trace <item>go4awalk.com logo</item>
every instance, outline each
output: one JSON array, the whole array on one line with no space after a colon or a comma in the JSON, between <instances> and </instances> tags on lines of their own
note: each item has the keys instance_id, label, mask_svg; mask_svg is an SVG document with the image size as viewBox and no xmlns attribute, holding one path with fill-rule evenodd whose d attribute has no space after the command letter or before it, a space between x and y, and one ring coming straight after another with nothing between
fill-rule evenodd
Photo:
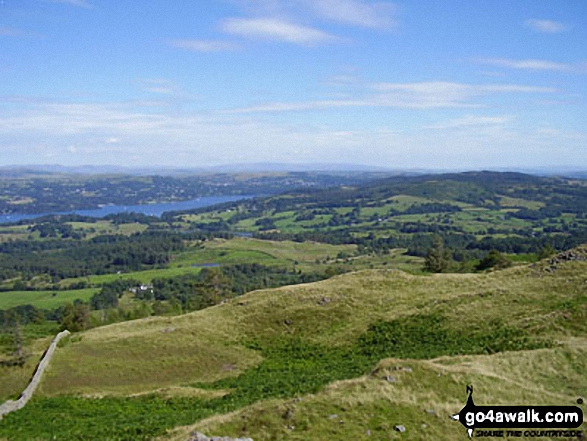
<instances>
[{"instance_id":1,"label":"go4awalk.com logo","mask_svg":"<svg viewBox=\"0 0 587 441\"><path fill-rule=\"evenodd\" d=\"M503 437L512 438L519 437L532 438L536 437L565 438L583 438L583 433L579 430L572 430L580 427L583 422L583 413L580 407L572 406L476 406L473 400L473 386L467 386L468 399L466 405L459 413L452 416L455 421L459 421L467 430L470 439L475 432L476 437ZM577 401L582 405L582 399Z\"/></svg>"}]
</instances>

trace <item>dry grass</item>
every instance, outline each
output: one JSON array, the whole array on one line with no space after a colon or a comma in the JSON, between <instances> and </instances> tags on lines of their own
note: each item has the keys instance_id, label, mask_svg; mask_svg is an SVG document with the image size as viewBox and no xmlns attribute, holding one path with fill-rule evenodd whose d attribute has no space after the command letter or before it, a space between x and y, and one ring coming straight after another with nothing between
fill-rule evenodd
<instances>
[{"instance_id":1,"label":"dry grass","mask_svg":"<svg viewBox=\"0 0 587 441\"><path fill-rule=\"evenodd\" d=\"M414 276L395 270L364 271L340 276L322 282L253 292L225 304L194 313L172 318L152 318L117 324L82 333L81 341L73 343L58 351L41 391L48 395L78 393L134 393L198 381L213 381L228 375L235 375L260 361L259 354L242 346L245 340L269 341L283 334L296 335L311 342L329 345L344 345L354 340L377 320L390 320L418 313L438 312L447 317L454 328L477 329L495 318L523 327L529 332L555 339L566 339L574 332L565 327L564 311L556 305L576 299L584 287L583 274L586 264L577 262L568 264L552 275L536 269L518 267L490 274L440 275L429 277ZM565 320L573 324L573 318ZM235 366L227 371L226 366Z\"/></svg>"},{"instance_id":2,"label":"dry grass","mask_svg":"<svg viewBox=\"0 0 587 441\"><path fill-rule=\"evenodd\" d=\"M32 345L26 348L30 351L30 356L23 367L0 367L0 402L9 399L15 399L19 396L29 383L40 360L46 349L49 347L52 337L35 340Z\"/></svg>"},{"instance_id":3,"label":"dry grass","mask_svg":"<svg viewBox=\"0 0 587 441\"><path fill-rule=\"evenodd\" d=\"M214 381L224 377L237 375L245 369L259 362L260 358L257 353L235 344L235 335L231 333L230 323L216 319L214 315L200 312L185 316L166 318L153 318L98 328L83 334L80 341L71 343L58 351L40 389L41 393L51 396L62 394L134 394L164 387L176 386L195 381Z\"/></svg>"}]
</instances>

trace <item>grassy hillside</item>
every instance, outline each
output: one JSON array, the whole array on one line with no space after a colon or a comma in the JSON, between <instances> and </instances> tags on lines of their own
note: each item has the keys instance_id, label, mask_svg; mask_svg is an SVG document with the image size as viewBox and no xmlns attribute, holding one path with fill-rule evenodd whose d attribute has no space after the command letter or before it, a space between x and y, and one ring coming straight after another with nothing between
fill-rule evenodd
<instances>
[{"instance_id":1,"label":"grassy hillside","mask_svg":"<svg viewBox=\"0 0 587 441\"><path fill-rule=\"evenodd\" d=\"M160 438L166 440L185 441L193 431L209 434L225 434L253 436L256 441L279 439L300 441L333 439L372 440L467 440L463 427L448 418L463 407L466 398L464 384L475 385L477 403L487 405L533 404L538 405L576 405L576 399L587 391L587 341L581 340L568 343L554 349L502 353L493 355L445 357L429 361L388 359L380 363L372 373L360 378L332 383L317 394L306 395L300 399L274 400L253 405L231 414L211 417L193 425L178 429L171 435ZM406 426L406 432L401 434L392 429L399 424Z\"/></svg>"},{"instance_id":2,"label":"grassy hillside","mask_svg":"<svg viewBox=\"0 0 587 441\"><path fill-rule=\"evenodd\" d=\"M490 273L416 276L394 270L373 270L342 275L317 283L253 292L216 307L177 317L156 317L99 328L74 336L58 350L38 395L24 410L10 415L0 424L0 435L12 439L50 438L86 440L99 432L101 439L150 439L158 435L183 440L191 429L165 435L167 429L195 423L209 434L250 436L257 440L284 439L366 439L391 439L394 424L404 424L408 429L401 439L458 439L463 427L444 418L464 406L464 385L475 383L478 403L541 404L573 403L587 394L587 326L586 249L575 251L573 261L547 262ZM424 412L433 408L437 416ZM390 374L395 382L383 380Z\"/></svg>"}]
</instances>

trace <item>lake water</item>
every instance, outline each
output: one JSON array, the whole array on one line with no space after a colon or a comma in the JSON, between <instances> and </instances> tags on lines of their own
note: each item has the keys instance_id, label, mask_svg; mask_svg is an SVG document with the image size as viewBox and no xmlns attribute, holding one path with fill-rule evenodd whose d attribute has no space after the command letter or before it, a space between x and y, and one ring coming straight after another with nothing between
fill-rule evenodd
<instances>
[{"instance_id":1,"label":"lake water","mask_svg":"<svg viewBox=\"0 0 587 441\"><path fill-rule=\"evenodd\" d=\"M0 223L8 223L17 222L21 220L32 219L47 215L70 214L76 214L84 216L99 218L112 214L123 213L131 213L131 212L160 217L163 213L173 211L180 211L201 208L217 204L255 197L251 195L243 195L239 196L219 196L203 197L187 201L134 205L125 206L113 205L108 205L97 209L81 210L75 210L64 212L53 212L34 214L22 214L0 215Z\"/></svg>"}]
</instances>

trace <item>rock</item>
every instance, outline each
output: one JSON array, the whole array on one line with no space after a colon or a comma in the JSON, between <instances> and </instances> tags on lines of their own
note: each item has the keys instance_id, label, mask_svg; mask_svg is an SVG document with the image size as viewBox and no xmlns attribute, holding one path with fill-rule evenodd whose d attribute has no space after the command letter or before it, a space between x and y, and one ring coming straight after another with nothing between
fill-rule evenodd
<instances>
[{"instance_id":1,"label":"rock","mask_svg":"<svg viewBox=\"0 0 587 441\"><path fill-rule=\"evenodd\" d=\"M412 370L410 367L396 366L395 365L394 370L399 371L410 372L411 374Z\"/></svg>"},{"instance_id":2,"label":"rock","mask_svg":"<svg viewBox=\"0 0 587 441\"><path fill-rule=\"evenodd\" d=\"M437 416L437 414L435 410L433 409L427 409L425 412L430 415L435 416Z\"/></svg>"},{"instance_id":3,"label":"rock","mask_svg":"<svg viewBox=\"0 0 587 441\"><path fill-rule=\"evenodd\" d=\"M294 414L294 409L290 408L288 408L284 414L282 418L290 420L289 419L293 418Z\"/></svg>"},{"instance_id":4,"label":"rock","mask_svg":"<svg viewBox=\"0 0 587 441\"><path fill-rule=\"evenodd\" d=\"M253 441L253 439L249 438L241 438L219 437L209 437L205 435L198 432L196 432L191 434L191 437L187 440L190 441Z\"/></svg>"},{"instance_id":5,"label":"rock","mask_svg":"<svg viewBox=\"0 0 587 441\"><path fill-rule=\"evenodd\" d=\"M168 333L176 331L175 330L175 328L173 327L169 327L164 329L160 332L164 333Z\"/></svg>"},{"instance_id":6,"label":"rock","mask_svg":"<svg viewBox=\"0 0 587 441\"><path fill-rule=\"evenodd\" d=\"M587 251L583 248L579 248L581 249L570 250L560 253L554 257L548 260L549 267L544 268L544 271L550 273L556 271L557 266L565 262L574 261L587 261Z\"/></svg>"},{"instance_id":7,"label":"rock","mask_svg":"<svg viewBox=\"0 0 587 441\"><path fill-rule=\"evenodd\" d=\"M328 297L324 297L319 301L319 305L322 306L324 306L330 303L331 301L332 300Z\"/></svg>"},{"instance_id":8,"label":"rock","mask_svg":"<svg viewBox=\"0 0 587 441\"><path fill-rule=\"evenodd\" d=\"M337 414L332 414L327 418L332 419L338 419L339 417L339 415Z\"/></svg>"},{"instance_id":9,"label":"rock","mask_svg":"<svg viewBox=\"0 0 587 441\"><path fill-rule=\"evenodd\" d=\"M390 375L389 375L385 377L385 379L387 382L394 383L397 381L396 378Z\"/></svg>"},{"instance_id":10,"label":"rock","mask_svg":"<svg viewBox=\"0 0 587 441\"><path fill-rule=\"evenodd\" d=\"M371 431L370 430L366 430L366 436L371 436Z\"/></svg>"},{"instance_id":11,"label":"rock","mask_svg":"<svg viewBox=\"0 0 587 441\"><path fill-rule=\"evenodd\" d=\"M394 430L401 433L404 433L406 430L405 426L401 425L396 425L395 427L394 425Z\"/></svg>"},{"instance_id":12,"label":"rock","mask_svg":"<svg viewBox=\"0 0 587 441\"><path fill-rule=\"evenodd\" d=\"M294 322L290 319L286 319L284 322L285 325L289 326Z\"/></svg>"}]
</instances>

